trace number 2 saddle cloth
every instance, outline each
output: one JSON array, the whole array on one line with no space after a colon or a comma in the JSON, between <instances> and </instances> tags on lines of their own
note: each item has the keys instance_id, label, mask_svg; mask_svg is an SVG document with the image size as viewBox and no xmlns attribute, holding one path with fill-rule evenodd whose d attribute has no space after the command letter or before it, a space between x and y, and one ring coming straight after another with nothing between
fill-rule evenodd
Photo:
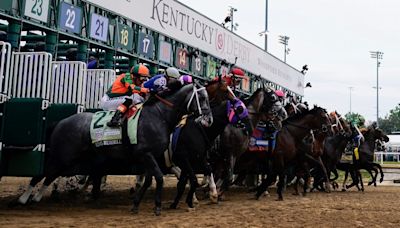
<instances>
[{"instance_id":1,"label":"number 2 saddle cloth","mask_svg":"<svg viewBox=\"0 0 400 228\"><path fill-rule=\"evenodd\" d=\"M94 114L91 122L90 131L92 142L97 148L102 146L122 144L123 135L123 131L124 127L108 127L107 124L111 119L116 111L99 111ZM136 107L132 108L128 111L128 117L126 129L130 144L137 144L137 130L138 122L142 108L142 105L137 105Z\"/></svg>"}]
</instances>

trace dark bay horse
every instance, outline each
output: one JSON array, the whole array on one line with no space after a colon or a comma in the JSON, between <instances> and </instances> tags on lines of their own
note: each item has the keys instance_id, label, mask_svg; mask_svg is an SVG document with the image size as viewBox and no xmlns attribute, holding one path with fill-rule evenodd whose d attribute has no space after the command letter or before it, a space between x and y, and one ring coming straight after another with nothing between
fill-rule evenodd
<instances>
[{"instance_id":1,"label":"dark bay horse","mask_svg":"<svg viewBox=\"0 0 400 228\"><path fill-rule=\"evenodd\" d=\"M92 143L90 135L90 126L93 114L91 113L84 113L76 114L59 122L51 136L50 147L47 157L45 169L45 173L43 177L34 177L25 193L19 199L20 203L25 204L28 200L33 190L34 186L44 178L46 179L39 191L33 198L34 201L40 201L44 192L54 179L60 176L69 176L79 174L94 176L93 181L102 179L100 177L108 173L98 165L100 158L103 165L104 161L113 160L125 162L132 165L137 164L141 164L145 167L146 176L154 176L156 181L155 206L154 213L159 216L161 212L161 196L163 185L163 175L156 161L168 147L169 136L178 122L184 114L193 113L197 116L199 116L198 121L206 125L212 125L212 116L207 93L204 87L191 84L183 87L173 94L168 95L164 98L159 98L154 102L148 102L144 103L139 119L137 133L137 144L133 145L119 145L96 148ZM138 212L138 208L142 198L148 186L144 186L135 196L132 211ZM100 185L100 183L93 183L93 185ZM93 192L94 196L99 193Z\"/></svg>"},{"instance_id":2,"label":"dark bay horse","mask_svg":"<svg viewBox=\"0 0 400 228\"><path fill-rule=\"evenodd\" d=\"M210 185L210 197L212 201L216 201L218 197L215 186L212 170L207 153L216 137L222 133L224 129L229 123L228 115L227 111L229 110L227 99L230 103L234 101L234 95L229 91L225 81L214 81L205 86L210 97L210 105L211 105L213 117L213 125L208 128L204 128L195 123L194 118L189 118L186 124L181 130L172 159L175 164L180 167L182 171L177 186L177 194L170 208L176 209L180 199L184 192L187 181L189 180L190 184L190 188L186 198L186 202L190 208L193 208L193 196L198 185L197 178L195 174L195 171L203 172L205 177L209 178ZM219 91L219 95L215 95L213 91ZM211 99L212 95L215 99Z\"/></svg>"},{"instance_id":3,"label":"dark bay horse","mask_svg":"<svg viewBox=\"0 0 400 228\"><path fill-rule=\"evenodd\" d=\"M282 192L285 180L285 169L292 164L294 165L298 163L303 164L306 156L302 153L297 152L300 151L305 151L300 148L304 146L303 139L309 134L310 130L316 130L329 131L331 123L328 115L325 109L315 106L313 109L305 111L288 119L283 122L282 130L278 132L276 144L277 143L275 150L271 153L271 162L267 178L262 180L262 183L257 188L256 198L258 199L267 189L269 185L276 181L277 176L279 176L278 189L277 187L278 200L283 200Z\"/></svg>"},{"instance_id":4,"label":"dark bay horse","mask_svg":"<svg viewBox=\"0 0 400 228\"><path fill-rule=\"evenodd\" d=\"M323 162L326 169L327 176L330 180L328 181L336 183L335 181L338 177L337 169L337 165L339 162L343 154L348 143L351 139L355 137L359 134L354 127L353 131L348 122L339 114L335 112L335 119L333 123L334 128L337 128L336 133L332 136L328 136L325 140L324 147L324 151L321 157ZM318 181L319 177L314 179L318 180L314 182L314 188L323 189L322 182ZM335 177L331 179L331 173L334 173ZM317 176L321 176L321 174L316 174Z\"/></svg>"},{"instance_id":5,"label":"dark bay horse","mask_svg":"<svg viewBox=\"0 0 400 228\"><path fill-rule=\"evenodd\" d=\"M382 168L379 164L374 162L374 155L377 139L388 143L389 139L385 133L381 129L370 126L366 129L361 129L361 133L362 133L364 137L364 141L360 145L358 151L359 155L359 159L353 161L352 169L346 169L345 179L343 185L344 187L346 182L348 174L353 170L356 172L356 175L352 175L353 181L349 186L346 186L347 189L357 185L359 181L363 189L362 179L360 174L358 170L363 169L367 170L371 176L373 180L368 183L369 185L374 184L376 187L376 180L378 173L378 169L381 175L380 182L382 182L384 176ZM376 173L372 175L372 169Z\"/></svg>"},{"instance_id":6,"label":"dark bay horse","mask_svg":"<svg viewBox=\"0 0 400 228\"><path fill-rule=\"evenodd\" d=\"M260 88L255 91L249 99L245 101L247 107L249 112L249 127L248 131L229 125L225 128L223 134L221 135L220 150L217 150L214 161L223 160L223 162L216 162L213 164L220 164L213 168L216 174L217 184L220 188L220 195L225 191L232 182L231 177L236 161L248 148L250 137L253 130L257 125L261 121L267 122L272 121L278 130L281 126L281 121L287 118L287 114L282 103L281 103L273 90L269 88Z\"/></svg>"}]
</instances>

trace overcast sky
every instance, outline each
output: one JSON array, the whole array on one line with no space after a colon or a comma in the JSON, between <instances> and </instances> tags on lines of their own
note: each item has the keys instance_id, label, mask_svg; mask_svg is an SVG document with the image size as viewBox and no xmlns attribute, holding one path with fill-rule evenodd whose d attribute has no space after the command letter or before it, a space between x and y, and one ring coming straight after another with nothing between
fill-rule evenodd
<instances>
[{"instance_id":1,"label":"overcast sky","mask_svg":"<svg viewBox=\"0 0 400 228\"><path fill-rule=\"evenodd\" d=\"M305 82L311 82L312 88L305 88L305 100L312 104L317 104L326 108L330 111L335 110L344 114L350 110L350 86L355 87L352 91L352 111L360 113L368 120L376 120L376 89L372 88L376 85L376 60L370 58L370 51L378 50L384 52L383 59L379 70L380 96L380 117L383 117L400 102L400 0L394 0L269 0L268 25L269 34L268 39L268 52L283 60L284 47L278 40L279 35L290 36L289 43L290 52L286 62L299 70L306 63L309 67L309 71L305 77ZM197 11L218 22L222 22L227 13L228 6L233 6L239 10L234 15L234 21L240 24L236 33L259 46L264 48L264 39L257 34L265 28L265 0L179 0Z\"/></svg>"}]
</instances>

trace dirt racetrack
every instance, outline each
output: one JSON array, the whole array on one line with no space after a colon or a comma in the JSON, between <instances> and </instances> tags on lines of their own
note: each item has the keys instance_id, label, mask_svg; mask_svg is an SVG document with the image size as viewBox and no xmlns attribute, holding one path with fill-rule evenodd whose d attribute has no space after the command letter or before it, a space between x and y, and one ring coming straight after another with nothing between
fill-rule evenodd
<instances>
[{"instance_id":1,"label":"dirt racetrack","mask_svg":"<svg viewBox=\"0 0 400 228\"><path fill-rule=\"evenodd\" d=\"M233 188L227 195L227 199L217 205L209 204L209 200L202 200L195 210L189 211L184 203L180 203L180 208L176 210L164 209L160 217L154 216L152 211L153 205L153 190L148 191L137 215L130 214L131 201L128 190L133 178L114 176L108 178L108 184L105 192L97 203L86 201L82 195L78 196L65 193L61 195L59 200L55 201L50 198L48 193L41 203L22 207L8 208L8 203L16 198L28 182L28 178L18 178L4 177L0 183L0 227L391 227L400 227L400 213L398 207L400 203L400 187L380 186L376 187L367 187L364 193L353 190L347 192L319 193L310 193L306 197L292 196L293 189L286 190L284 201L276 201L275 189L272 189L271 197L264 197L258 201L251 199L253 194L248 193L242 188ZM173 178L167 177L165 183L163 207L167 208L174 196L176 182Z\"/></svg>"}]
</instances>

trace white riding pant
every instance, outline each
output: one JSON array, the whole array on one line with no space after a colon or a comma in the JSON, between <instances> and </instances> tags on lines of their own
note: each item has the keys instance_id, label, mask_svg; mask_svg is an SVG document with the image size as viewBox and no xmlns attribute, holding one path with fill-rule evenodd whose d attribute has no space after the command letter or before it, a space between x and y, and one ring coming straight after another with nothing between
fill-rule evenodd
<instances>
[{"instance_id":1,"label":"white riding pant","mask_svg":"<svg viewBox=\"0 0 400 228\"><path fill-rule=\"evenodd\" d=\"M100 108L107 111L116 110L117 110L118 106L122 104L125 100L126 98L134 100L133 101L133 105L144 102L144 98L138 94L135 93L130 96L123 96L111 98L106 94L102 97L100 104Z\"/></svg>"}]
</instances>

